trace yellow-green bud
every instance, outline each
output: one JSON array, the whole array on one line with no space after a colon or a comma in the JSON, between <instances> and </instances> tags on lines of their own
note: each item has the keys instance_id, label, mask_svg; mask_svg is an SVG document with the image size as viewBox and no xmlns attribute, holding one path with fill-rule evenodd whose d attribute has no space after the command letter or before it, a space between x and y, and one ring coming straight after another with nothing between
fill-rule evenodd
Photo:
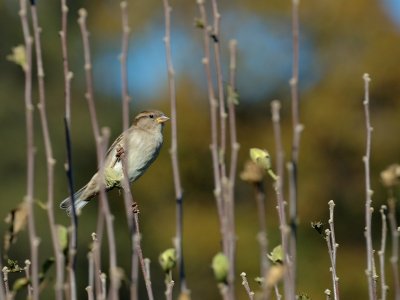
<instances>
[{"instance_id":1,"label":"yellow-green bud","mask_svg":"<svg viewBox=\"0 0 400 300\"><path fill-rule=\"evenodd\" d=\"M226 282L229 270L229 262L227 257L221 252L219 252L213 257L212 264L212 268L214 273L215 279L219 282Z\"/></svg>"},{"instance_id":2,"label":"yellow-green bud","mask_svg":"<svg viewBox=\"0 0 400 300\"><path fill-rule=\"evenodd\" d=\"M26 52L25 46L21 45L12 48L12 54L11 54L7 56L7 60L13 62L22 67L23 70L26 70L27 65Z\"/></svg>"},{"instance_id":3,"label":"yellow-green bud","mask_svg":"<svg viewBox=\"0 0 400 300\"><path fill-rule=\"evenodd\" d=\"M257 148L251 148L250 151L250 157L252 161L262 168L266 170L272 169L271 168L271 164L270 157L269 153L265 150L264 150Z\"/></svg>"},{"instance_id":4,"label":"yellow-green bud","mask_svg":"<svg viewBox=\"0 0 400 300\"><path fill-rule=\"evenodd\" d=\"M176 250L175 248L169 248L160 254L159 258L159 262L162 268L165 272L169 272L170 271L175 267L177 259L177 255Z\"/></svg>"},{"instance_id":5,"label":"yellow-green bud","mask_svg":"<svg viewBox=\"0 0 400 300\"><path fill-rule=\"evenodd\" d=\"M282 263L284 259L282 258L284 257L283 250L281 245L279 245L275 247L270 254L267 254L268 258L274 263Z\"/></svg>"}]
</instances>

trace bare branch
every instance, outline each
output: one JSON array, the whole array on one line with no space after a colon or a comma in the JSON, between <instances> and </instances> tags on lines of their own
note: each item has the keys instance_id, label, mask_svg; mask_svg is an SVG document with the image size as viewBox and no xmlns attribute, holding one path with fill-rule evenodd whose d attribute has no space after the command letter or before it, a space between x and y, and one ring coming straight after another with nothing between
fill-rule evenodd
<instances>
[{"instance_id":1,"label":"bare branch","mask_svg":"<svg viewBox=\"0 0 400 300\"><path fill-rule=\"evenodd\" d=\"M176 226L175 247L177 252L179 273L180 287L180 292L186 292L187 290L185 274L183 248L183 193L181 183L178 155L177 136L177 117L176 92L175 73L173 65L171 49L171 14L172 8L170 5L168 0L163 0L165 24L165 32L164 41L166 53L166 58L168 74L168 79L170 99L171 115L171 146L170 151L172 166L176 203Z\"/></svg>"},{"instance_id":2,"label":"bare branch","mask_svg":"<svg viewBox=\"0 0 400 300\"><path fill-rule=\"evenodd\" d=\"M107 196L104 187L104 156L108 142L109 134L109 129L103 128L101 136L97 120L93 91L92 67L91 63L90 48L88 36L89 36L86 23L87 13L85 9L80 9L78 22L80 26L84 50L86 85L87 85L86 98L88 103L94 137L96 144L96 150L99 169L98 173L100 190L100 198L102 210L105 217L108 241L110 266L110 290L109 299L117 299L120 282L119 270L117 266L116 247L113 223L114 218L111 213L108 205Z\"/></svg>"},{"instance_id":3,"label":"bare branch","mask_svg":"<svg viewBox=\"0 0 400 300\"><path fill-rule=\"evenodd\" d=\"M387 230L387 221L386 214L385 214L387 209L386 205L382 205L380 211L382 224L381 241L381 247L379 251L378 251L380 270L380 275L381 295L380 299L382 300L386 300L387 293L389 288L386 282L385 267L385 254L386 250Z\"/></svg>"},{"instance_id":4,"label":"bare branch","mask_svg":"<svg viewBox=\"0 0 400 300\"><path fill-rule=\"evenodd\" d=\"M372 199L371 199L373 192L371 188L370 179L370 165L371 143L371 136L373 128L372 128L370 120L369 105L369 83L371 79L367 73L363 75L365 94L363 103L364 107L365 118L366 132L366 153L363 159L365 171L365 187L366 191L365 208L365 217L366 219L365 232L367 256L367 268L366 273L368 281L369 299L377 299L376 286L376 281L375 272L373 267L374 263L373 253L374 253L372 242L372 214L373 210L372 205Z\"/></svg>"},{"instance_id":5,"label":"bare branch","mask_svg":"<svg viewBox=\"0 0 400 300\"><path fill-rule=\"evenodd\" d=\"M34 158L35 154L34 137L34 133L33 112L34 108L32 102L32 46L33 40L30 31L28 21L26 0L20 0L20 9L19 13L22 25L26 54L26 64L24 68L25 76L25 91L26 125L27 157L27 190L25 200L27 203L29 212L28 219L28 228L30 245L31 259L32 266L31 271L32 289L33 287L32 300L39 300L39 289L38 266L38 253L39 239L36 234L34 210Z\"/></svg>"}]
</instances>

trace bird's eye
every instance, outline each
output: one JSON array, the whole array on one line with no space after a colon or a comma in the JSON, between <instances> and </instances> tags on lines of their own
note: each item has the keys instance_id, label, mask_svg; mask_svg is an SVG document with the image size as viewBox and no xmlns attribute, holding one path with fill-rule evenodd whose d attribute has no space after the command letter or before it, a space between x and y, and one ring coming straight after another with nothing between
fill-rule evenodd
<instances>
[{"instance_id":1,"label":"bird's eye","mask_svg":"<svg viewBox=\"0 0 400 300\"><path fill-rule=\"evenodd\" d=\"M150 113L149 118L154 118L154 116L155 115L151 114Z\"/></svg>"}]
</instances>

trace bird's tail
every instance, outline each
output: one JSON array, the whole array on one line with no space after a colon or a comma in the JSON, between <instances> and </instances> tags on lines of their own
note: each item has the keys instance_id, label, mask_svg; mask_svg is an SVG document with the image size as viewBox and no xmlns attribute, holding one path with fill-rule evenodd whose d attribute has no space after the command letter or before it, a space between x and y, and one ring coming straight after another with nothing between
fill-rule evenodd
<instances>
[{"instance_id":1,"label":"bird's tail","mask_svg":"<svg viewBox=\"0 0 400 300\"><path fill-rule=\"evenodd\" d=\"M87 204L89 203L89 200L85 199L81 199L81 196L84 191L87 187L87 185L86 185L78 191L74 193L74 197L75 209L78 214L82 208ZM60 208L66 210L67 215L71 215L72 209L72 202L70 197L69 197L65 199L60 203Z\"/></svg>"}]
</instances>

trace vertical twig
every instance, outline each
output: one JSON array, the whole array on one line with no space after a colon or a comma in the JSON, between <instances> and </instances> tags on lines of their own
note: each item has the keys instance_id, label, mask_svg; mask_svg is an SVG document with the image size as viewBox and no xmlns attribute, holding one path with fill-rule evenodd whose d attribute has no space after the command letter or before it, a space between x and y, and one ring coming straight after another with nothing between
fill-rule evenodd
<instances>
[{"instance_id":1,"label":"vertical twig","mask_svg":"<svg viewBox=\"0 0 400 300\"><path fill-rule=\"evenodd\" d=\"M225 160L224 160L226 152L226 121L227 115L225 110L223 80L221 61L220 30L220 26L221 14L219 13L217 0L211 0L212 6L213 24L212 29L210 33L213 43L214 47L214 56L217 79L218 102L219 110L219 119L220 123L219 127L220 131L219 157L219 161L221 176L222 181L226 176L226 171ZM225 197L225 189L223 186L223 194Z\"/></svg>"},{"instance_id":2,"label":"vertical twig","mask_svg":"<svg viewBox=\"0 0 400 300\"><path fill-rule=\"evenodd\" d=\"M69 255L68 267L69 279L69 284L71 299L77 299L76 282L76 276L75 272L76 268L77 241L78 229L78 222L77 213L75 207L75 201L73 184L72 163L72 146L70 134L70 124L69 120L65 116L64 122L66 142L67 156L67 161L65 166L68 183L68 188L70 196L72 209L71 220L71 227L69 247L68 251ZM64 262L64 256L62 260Z\"/></svg>"},{"instance_id":3,"label":"vertical twig","mask_svg":"<svg viewBox=\"0 0 400 300\"><path fill-rule=\"evenodd\" d=\"M331 291L328 289L327 288L324 292L324 293L326 296L326 300L330 300L331 298Z\"/></svg>"},{"instance_id":4,"label":"vertical twig","mask_svg":"<svg viewBox=\"0 0 400 300\"><path fill-rule=\"evenodd\" d=\"M386 205L382 205L380 211L382 224L381 241L381 247L379 251L378 252L380 268L380 279L381 291L381 295L380 299L382 300L386 300L387 292L389 288L386 282L385 267L385 254L386 250L387 230L387 220L386 215L385 213L387 209Z\"/></svg>"},{"instance_id":5,"label":"vertical twig","mask_svg":"<svg viewBox=\"0 0 400 300\"><path fill-rule=\"evenodd\" d=\"M91 236L93 242L91 251L92 253L93 266L94 272L93 281L95 282L96 290L96 298L101 299L105 299L105 295L102 295L100 274L102 274L100 262L101 264L100 253L100 243L95 232L93 232Z\"/></svg>"},{"instance_id":6,"label":"vertical twig","mask_svg":"<svg viewBox=\"0 0 400 300\"><path fill-rule=\"evenodd\" d=\"M88 300L94 300L93 290L92 286L88 286L87 288L86 286L86 290L88 295Z\"/></svg>"},{"instance_id":7,"label":"vertical twig","mask_svg":"<svg viewBox=\"0 0 400 300\"><path fill-rule=\"evenodd\" d=\"M0 282L0 299L4 299L6 298L5 287L5 277L3 277L3 272L2 257L1 246L0 249Z\"/></svg>"},{"instance_id":8,"label":"vertical twig","mask_svg":"<svg viewBox=\"0 0 400 300\"><path fill-rule=\"evenodd\" d=\"M293 262L290 257L288 236L290 229L287 224L286 212L285 209L286 201L284 200L283 189L284 167L284 155L282 143L282 139L280 121L280 113L281 105L278 99L271 102L272 119L276 151L276 159L277 179L275 183L275 188L277 196L277 207L280 225L281 239L282 247L284 254L285 263L287 267L285 270L284 279L284 286L285 298L290 299L294 297L295 290L293 285L292 270Z\"/></svg>"},{"instance_id":9,"label":"vertical twig","mask_svg":"<svg viewBox=\"0 0 400 300\"><path fill-rule=\"evenodd\" d=\"M128 50L129 44L129 37L131 30L129 26L128 11L127 7L128 5L126 1L122 1L120 4L121 11L122 29L121 54L120 53L121 73L121 83L122 93L122 107L123 129L124 131L128 129L130 121L129 120L129 115L130 101L131 99L129 95L128 86L127 63Z\"/></svg>"},{"instance_id":10,"label":"vertical twig","mask_svg":"<svg viewBox=\"0 0 400 300\"><path fill-rule=\"evenodd\" d=\"M165 284L166 288L165 292L166 300L172 300L173 292L174 281L172 279L172 274L171 270L166 273L165 280Z\"/></svg>"},{"instance_id":11,"label":"vertical twig","mask_svg":"<svg viewBox=\"0 0 400 300\"><path fill-rule=\"evenodd\" d=\"M251 290L246 276L247 276L245 272L242 272L240 275L242 279L242 285L243 285L250 300L253 300L255 295L256 294L252 291Z\"/></svg>"},{"instance_id":12,"label":"vertical twig","mask_svg":"<svg viewBox=\"0 0 400 300\"><path fill-rule=\"evenodd\" d=\"M108 205L107 198L104 187L104 155L105 153L109 135L109 129L104 128L101 135L98 125L94 101L93 88L92 70L89 41L88 37L89 35L86 24L87 13L85 9L80 9L78 22L80 26L84 50L85 66L85 75L87 88L86 95L85 94L88 103L92 126L93 131L96 144L96 150L99 169L98 173L99 175L98 181L100 188L100 198L102 210L105 218L106 224L108 243L109 250L110 280L109 299L118 299L118 291L120 283L120 274L117 266L116 247L113 223L114 218L111 213Z\"/></svg>"},{"instance_id":13,"label":"vertical twig","mask_svg":"<svg viewBox=\"0 0 400 300\"><path fill-rule=\"evenodd\" d=\"M372 205L372 199L371 199L373 192L371 188L370 179L370 166L371 144L371 134L373 129L371 125L370 119L369 106L369 88L370 76L366 73L363 75L365 94L363 103L364 107L365 118L366 132L366 153L363 159L365 171L365 187L366 191L365 210L366 225L365 226L365 233L367 253L367 268L366 273L368 281L369 299L377 299L376 286L376 280L373 267L374 263L373 252L374 252L372 242L372 214L373 210Z\"/></svg>"},{"instance_id":14,"label":"vertical twig","mask_svg":"<svg viewBox=\"0 0 400 300\"><path fill-rule=\"evenodd\" d=\"M220 130L218 154L219 154L219 163L221 182L222 201L224 202L223 211L225 222L224 236L222 238L224 241L225 247L224 251L228 258L230 266L228 277L228 295L231 299L235 299L234 290L235 268L235 251L236 241L234 215L234 208L233 187L227 176L225 161L226 149L226 123L227 115L225 107L225 100L223 82L223 78L221 60L221 44L220 29L221 15L218 8L218 4L217 0L211 0L212 7L213 25L210 34L211 39L213 42L215 67L217 79L218 102L219 110L219 130Z\"/></svg>"},{"instance_id":15,"label":"vertical twig","mask_svg":"<svg viewBox=\"0 0 400 300\"><path fill-rule=\"evenodd\" d=\"M3 267L2 269L3 277L3 282L1 284L3 285L4 283L5 295L7 300L11 298L12 296L9 288L9 284L8 277L9 269L7 267Z\"/></svg>"},{"instance_id":16,"label":"vertical twig","mask_svg":"<svg viewBox=\"0 0 400 300\"><path fill-rule=\"evenodd\" d=\"M211 142L210 147L212 159L214 182L214 191L220 223L221 236L224 236L226 220L224 216L224 205L222 196L221 179L219 165L218 140L218 122L217 113L218 103L215 94L212 79L212 75L210 63L210 58L209 31L210 29L208 24L206 10L204 4L204 0L197 0L200 13L200 23L199 27L202 28L203 34L203 47L204 55L202 62L205 68L207 83L207 87L210 110L211 136ZM223 249L226 249L225 241L223 241Z\"/></svg>"},{"instance_id":17,"label":"vertical twig","mask_svg":"<svg viewBox=\"0 0 400 300\"><path fill-rule=\"evenodd\" d=\"M140 236L139 217L139 211L137 207L137 203L133 201L132 196L130 189L128 178L127 170L126 153L122 153L121 158L123 167L123 171L122 186L124 190L124 196L127 200L124 202L128 203L132 203L132 207L126 207L128 219L132 218L132 211L134 223L133 227L135 230L132 234L132 244L135 248L134 249L140 263L141 268L143 276L145 281L146 289L149 300L155 299L154 298L151 285L150 275L149 272L149 268L146 268L146 265L142 250L140 241L141 235ZM135 274L132 274L132 281L134 286L130 288L135 290L133 297L137 297L137 288L138 280L136 272ZM132 263L132 268L137 268L136 264Z\"/></svg>"},{"instance_id":18,"label":"vertical twig","mask_svg":"<svg viewBox=\"0 0 400 300\"><path fill-rule=\"evenodd\" d=\"M64 83L65 111L64 120L67 154L66 171L68 186L71 202L72 209L71 220L71 239L69 245L69 267L68 265L70 291L72 299L76 299L76 279L75 275L77 246L77 233L78 221L75 206L74 189L72 167L72 155L70 131L71 121L71 81L74 74L69 70L67 38L68 7L66 0L61 0L61 13L62 17L61 24L61 29L59 33L61 41L63 63ZM62 285L64 274L59 275L57 270L57 286ZM57 265L61 262L61 258L57 263ZM64 260L64 256L62 256L62 260Z\"/></svg>"},{"instance_id":19,"label":"vertical twig","mask_svg":"<svg viewBox=\"0 0 400 300\"><path fill-rule=\"evenodd\" d=\"M230 198L233 198L233 188L235 184L236 173L237 167L237 159L238 153L240 146L237 140L236 119L236 114L235 107L237 99L236 88L236 78L237 62L236 64L237 56L237 41L233 39L229 42L230 61L229 66L229 86L230 94L228 91L228 106L229 126L231 146L231 156L229 173L230 193Z\"/></svg>"},{"instance_id":20,"label":"vertical twig","mask_svg":"<svg viewBox=\"0 0 400 300\"><path fill-rule=\"evenodd\" d=\"M107 290L106 281L107 277L105 273L102 273L98 276L100 277L101 285L101 289L103 297L103 299L106 299Z\"/></svg>"},{"instance_id":21,"label":"vertical twig","mask_svg":"<svg viewBox=\"0 0 400 300\"><path fill-rule=\"evenodd\" d=\"M197 0L200 13L199 27L203 30L203 38L204 56L202 60L205 70L207 80L208 94L210 108L211 130L211 142L210 146L213 166L214 184L214 195L216 199L217 209L219 218L223 252L227 255L228 259L232 262L229 273L228 280L228 288L225 287L221 289L221 296L234 298L233 290L234 272L234 261L232 260L234 252L235 236L234 238L233 220L229 220L230 215L229 211L233 212L229 208L230 205L228 196L227 181L224 158L225 144L225 137L221 137L221 148L218 148L218 100L216 99L213 85L210 61L210 45L209 43L210 35L214 42L218 42L218 38L215 34L219 30L212 32L212 28L208 24L204 0ZM220 17L216 5L214 1L213 8L214 19L218 23ZM221 120L220 127L225 136L226 129L222 129L225 125L226 120ZM223 114L226 119L225 108L220 109L220 118ZM218 94L222 95L220 89ZM220 54L214 54L215 57ZM217 65L217 73L219 73ZM221 73L217 77L223 75Z\"/></svg>"},{"instance_id":22,"label":"vertical twig","mask_svg":"<svg viewBox=\"0 0 400 300\"><path fill-rule=\"evenodd\" d=\"M297 217L298 195L298 165L300 141L300 135L303 127L300 123L299 96L299 18L299 0L292 0L292 31L293 53L293 60L292 77L290 80L291 91L292 121L293 132L291 160L289 164L289 211L291 232L290 233L290 255L292 263L290 267L291 278L290 287L292 297L296 288L297 244Z\"/></svg>"},{"instance_id":23,"label":"vertical twig","mask_svg":"<svg viewBox=\"0 0 400 300\"><path fill-rule=\"evenodd\" d=\"M126 1L122 1L120 4L121 9L122 31L121 51L120 58L121 67L122 109L123 129L124 133L129 127L129 119L130 103L131 99L129 95L128 86L127 64L129 41L129 37L131 30L129 26L128 11L128 5ZM138 299L138 256L136 250L136 240L137 240L133 218L131 211L131 206L133 205L133 201L127 174L124 173L124 201L128 225L131 237L131 258L130 291L130 299ZM127 156L129 151L128 143L124 141L124 145L125 156ZM123 160L125 170L127 169L125 160Z\"/></svg>"},{"instance_id":24,"label":"vertical twig","mask_svg":"<svg viewBox=\"0 0 400 300\"><path fill-rule=\"evenodd\" d=\"M400 292L399 273L398 262L399 240L399 234L396 217L396 201L393 195L393 191L391 189L388 201L388 217L392 240L391 254L390 261L392 269L393 279L395 290L395 299L400 299Z\"/></svg>"},{"instance_id":25,"label":"vertical twig","mask_svg":"<svg viewBox=\"0 0 400 300\"><path fill-rule=\"evenodd\" d=\"M144 258L142 250L139 241L137 241L136 246L137 246L136 250L138 254L140 264L141 264L142 273L143 275L149 300L153 300L154 298L151 286L150 267L150 261L148 258ZM140 237L139 233L140 235L139 220L138 215L139 211L134 206L134 212L133 210L136 229L138 233L139 239Z\"/></svg>"},{"instance_id":26,"label":"vertical twig","mask_svg":"<svg viewBox=\"0 0 400 300\"><path fill-rule=\"evenodd\" d=\"M327 244L331 262L331 267L330 269L332 277L332 283L333 287L334 297L335 300L339 300L339 291L338 282L339 278L337 277L336 264L336 259L337 255L336 255L338 244L336 243L334 227L334 208L335 204L333 200L329 200L329 208L330 216L328 221L330 228L330 229L325 231L326 236L325 237Z\"/></svg>"},{"instance_id":27,"label":"vertical twig","mask_svg":"<svg viewBox=\"0 0 400 300\"><path fill-rule=\"evenodd\" d=\"M260 275L262 278L266 274L269 264L267 255L268 251L268 246L266 226L265 203L265 195L264 188L262 182L258 182L254 184L256 203L257 203L257 207L259 223L259 231L257 237L259 243L260 251Z\"/></svg>"},{"instance_id":28,"label":"vertical twig","mask_svg":"<svg viewBox=\"0 0 400 300\"><path fill-rule=\"evenodd\" d=\"M173 65L171 49L171 14L172 8L170 5L168 0L163 0L165 24L165 33L164 40L166 55L166 59L168 75L169 92L170 96L171 118L171 144L170 151L173 175L175 193L176 203L176 226L175 247L177 252L180 286L180 292L187 292L184 263L183 246L183 194L180 175L178 155L177 138L177 123L176 94L175 73Z\"/></svg>"},{"instance_id":29,"label":"vertical twig","mask_svg":"<svg viewBox=\"0 0 400 300\"><path fill-rule=\"evenodd\" d=\"M36 234L34 210L34 158L35 154L34 137L33 111L34 109L32 102L32 45L33 41L29 27L27 13L27 5L26 0L20 0L20 9L19 13L21 20L25 46L26 63L24 67L25 77L25 104L26 126L27 156L27 192L24 200L27 202L29 214L28 215L28 227L30 246L31 258L32 266L31 270L32 288L33 288L32 299L37 300L39 299L39 289L38 266L38 253L39 239Z\"/></svg>"},{"instance_id":30,"label":"vertical twig","mask_svg":"<svg viewBox=\"0 0 400 300\"><path fill-rule=\"evenodd\" d=\"M29 259L25 260L25 267L24 267L26 279L30 282L30 267L31 263ZM32 287L29 283L27 287L28 299L31 299L32 297Z\"/></svg>"},{"instance_id":31,"label":"vertical twig","mask_svg":"<svg viewBox=\"0 0 400 300\"><path fill-rule=\"evenodd\" d=\"M94 299L94 289L93 291L94 283L94 266L93 251L93 247L91 251L90 250L87 256L88 260L88 285L86 288L86 290L88 294L88 298Z\"/></svg>"},{"instance_id":32,"label":"vertical twig","mask_svg":"<svg viewBox=\"0 0 400 300\"><path fill-rule=\"evenodd\" d=\"M226 181L228 186L227 197L227 205L229 240L230 249L228 257L233 266L235 266L236 247L235 218L235 183L237 168L238 153L240 146L237 140L236 119L236 114L235 107L238 103L238 95L236 92L237 48L237 41L233 39L229 41L230 62L229 63L229 76L228 97L227 102L228 108L229 126L231 149L229 173L229 177ZM230 270L231 283L232 287L232 293L234 290L234 285L235 267Z\"/></svg>"}]
</instances>

